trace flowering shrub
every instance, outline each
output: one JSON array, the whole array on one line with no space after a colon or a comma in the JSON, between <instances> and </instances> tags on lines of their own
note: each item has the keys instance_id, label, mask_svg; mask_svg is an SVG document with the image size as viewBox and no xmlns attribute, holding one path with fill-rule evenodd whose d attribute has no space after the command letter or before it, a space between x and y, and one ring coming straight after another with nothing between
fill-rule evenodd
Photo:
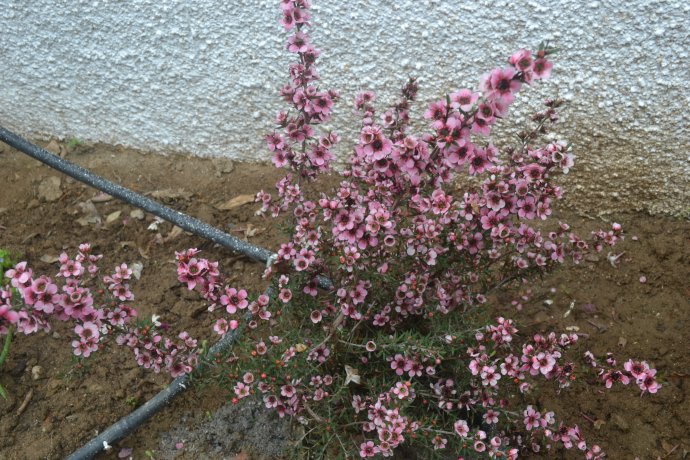
<instances>
[{"instance_id":1,"label":"flowering shrub","mask_svg":"<svg viewBox=\"0 0 690 460\"><path fill-rule=\"evenodd\" d=\"M302 446L310 456L389 457L401 445L471 456L516 458L522 449L577 448L589 459L604 457L601 447L585 441L578 426L560 423L555 416L512 396L527 393L548 382L562 390L572 384L577 371L570 349L579 336L553 333L522 337L512 319L486 320L482 307L489 293L513 280L525 280L567 261L578 263L588 251L601 251L623 237L620 224L582 238L561 221L544 231L554 203L564 194L556 180L575 164L570 144L546 139L564 102L553 98L532 119L532 128L519 133L516 146L494 146L489 136L522 89L551 75L553 49L544 44L535 52L522 48L509 57L507 66L494 69L481 78L478 91L463 88L430 105L424 114L430 131L420 134L409 133L410 108L419 87L413 77L404 85L398 102L378 115L373 92L363 92L353 101L361 123L360 137L337 186L326 194L308 191L323 172L331 172L338 134L318 128L329 119L339 96L335 90L319 88L315 63L319 55L306 31L310 17L309 0L281 0L282 24L290 34L285 48L296 57L289 69L290 80L279 92L289 108L276 116L276 130L266 138L274 165L287 171L276 185L277 195L259 191L260 213L288 221L291 239L282 245L264 273L273 289L258 296L226 283L217 263L201 258L196 248L176 253L178 279L191 290L198 290L218 317L212 327L220 336L246 325L249 333L226 360L229 368L224 372L234 403L258 393L267 407L304 425ZM94 301L93 287L98 259L85 244L74 260L61 256L61 288L44 276L35 278L24 262L6 273L25 305L14 309L9 288L1 291L0 328L4 333L10 325L27 334L48 327L47 317L75 321L74 354L88 357L116 333L116 343L132 348L139 364L155 371L165 369L174 376L190 372L201 356L196 341L182 332L175 341L162 336L167 327L154 320L133 324L131 270L124 264L103 281L102 293L111 303ZM628 360L621 369L611 355L601 365L590 352L585 356L604 387L635 382L643 392L657 392L656 371L644 362ZM457 175L471 175L477 184L458 191Z\"/></svg>"},{"instance_id":2,"label":"flowering shrub","mask_svg":"<svg viewBox=\"0 0 690 460\"><path fill-rule=\"evenodd\" d=\"M587 251L599 251L623 238L620 224L582 239L563 221L547 232L532 224L546 219L563 191L554 181L575 164L570 144L545 139L563 101L546 100L544 109L532 117L532 128L519 134L516 146L498 148L489 138L492 127L507 114L519 91L551 74L553 49L544 44L534 53L524 48L512 54L506 66L494 69L481 78L478 91L464 88L430 104L424 115L429 124L429 133L409 133L410 109L418 88L415 78L404 84L399 101L379 115L372 91L358 94L354 105L362 120L359 140L337 187L329 193L309 194L309 183L330 168L338 134L317 129L328 120L339 93L319 87L315 64L319 54L305 30L311 17L308 0L281 0L282 24L290 33L286 47L296 58L289 68L290 81L279 91L290 110L278 113L275 132L266 137L274 165L288 171L276 185L277 196L262 191L256 195L264 215L283 216L292 224L291 240L282 245L264 275L274 282L278 298L260 297L252 302L244 291L216 286L213 281L198 283L212 306L223 305L231 315L244 306L268 322L265 327L252 322L254 342L231 358L230 383L235 403L255 392L262 395L266 407L294 417L305 426L304 445L318 455L336 448L344 456L389 457L400 445L413 444L433 450L451 449L458 454L516 458L521 448L539 449L542 444L577 447L589 458L602 458L602 448L585 442L578 427L557 422L553 412L541 413L532 406L514 409L510 394L528 392L542 379L565 389L575 377L575 366L566 353L579 336L550 334L521 339L512 320L501 318L487 326L480 313L490 291L512 280L528 278L569 260L577 264ZM595 366L605 386L634 380L644 393L657 391L655 372L645 363L628 361L622 369ZM458 173L476 177L478 185L459 192L455 185ZM332 290L319 290L319 275L331 279Z\"/></svg>"}]
</instances>

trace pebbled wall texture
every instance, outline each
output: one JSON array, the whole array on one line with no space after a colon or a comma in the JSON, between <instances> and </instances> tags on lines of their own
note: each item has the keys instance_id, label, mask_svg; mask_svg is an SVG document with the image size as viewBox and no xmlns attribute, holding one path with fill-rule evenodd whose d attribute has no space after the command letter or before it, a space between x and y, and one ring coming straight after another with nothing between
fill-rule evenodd
<instances>
[{"instance_id":1,"label":"pebbled wall texture","mask_svg":"<svg viewBox=\"0 0 690 460\"><path fill-rule=\"evenodd\" d=\"M488 0L314 0L312 38L322 53L318 65L324 88L337 88L343 96L329 125L343 136L339 158L346 158L356 136L357 121L352 113L354 95L361 90L374 89L382 108L395 99L410 74L419 77L421 88L413 116L421 118L425 105L460 87L477 88L480 75L501 63L518 47L535 48L543 39L560 48L552 79L524 91L494 141L500 145L510 130L545 98L557 95L572 101L557 132L575 145L576 165L565 183L569 204L590 215L629 210L690 215L690 92L688 83L690 31L690 4L684 1ZM134 0L126 2L113 0L3 0L0 10L0 125L35 138L52 136L115 144L162 153L186 152L202 156L224 156L251 162L269 159L262 137L273 128L274 113L283 106L276 93L286 80L289 55L284 50L285 35L278 21L278 0Z\"/></svg>"}]
</instances>

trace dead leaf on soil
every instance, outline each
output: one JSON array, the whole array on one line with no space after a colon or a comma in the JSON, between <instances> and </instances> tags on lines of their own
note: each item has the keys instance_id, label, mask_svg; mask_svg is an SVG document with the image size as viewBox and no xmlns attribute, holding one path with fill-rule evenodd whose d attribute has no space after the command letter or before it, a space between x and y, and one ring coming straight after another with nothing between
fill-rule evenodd
<instances>
[{"instance_id":1,"label":"dead leaf on soil","mask_svg":"<svg viewBox=\"0 0 690 460\"><path fill-rule=\"evenodd\" d=\"M246 195L239 195L223 203L213 206L219 210L231 210L238 207L242 206L246 204L253 203L255 198L253 195L244 194Z\"/></svg>"},{"instance_id":2,"label":"dead leaf on soil","mask_svg":"<svg viewBox=\"0 0 690 460\"><path fill-rule=\"evenodd\" d=\"M181 189L171 189L157 190L146 194L158 199L179 199L181 198L187 200L191 198L192 193L186 191L180 188Z\"/></svg>"},{"instance_id":3,"label":"dead leaf on soil","mask_svg":"<svg viewBox=\"0 0 690 460\"><path fill-rule=\"evenodd\" d=\"M48 144L45 149L63 158L65 157L67 152L66 151L65 147L60 144L56 139L52 139Z\"/></svg>"},{"instance_id":4,"label":"dead leaf on soil","mask_svg":"<svg viewBox=\"0 0 690 460\"><path fill-rule=\"evenodd\" d=\"M141 276L143 268L143 264L139 262L134 262L136 263L131 264L129 268L132 270L132 274L135 278L135 279L139 280Z\"/></svg>"},{"instance_id":5,"label":"dead leaf on soil","mask_svg":"<svg viewBox=\"0 0 690 460\"><path fill-rule=\"evenodd\" d=\"M59 257L57 256L45 254L46 255L41 256L40 260L45 263L51 264L57 262L59 259Z\"/></svg>"},{"instance_id":6,"label":"dead leaf on soil","mask_svg":"<svg viewBox=\"0 0 690 460\"><path fill-rule=\"evenodd\" d=\"M361 382L361 377L358 370L347 365L345 365L346 377L346 379L344 385L347 386L350 382L354 382L356 384L360 384Z\"/></svg>"},{"instance_id":7,"label":"dead leaf on soil","mask_svg":"<svg viewBox=\"0 0 690 460\"><path fill-rule=\"evenodd\" d=\"M625 347L627 343L627 339L623 337L619 337L618 342L618 346L621 347Z\"/></svg>"},{"instance_id":8,"label":"dead leaf on soil","mask_svg":"<svg viewBox=\"0 0 690 460\"><path fill-rule=\"evenodd\" d=\"M8 208L0 208L0 214L2 214L6 212L7 212Z\"/></svg>"},{"instance_id":9,"label":"dead leaf on soil","mask_svg":"<svg viewBox=\"0 0 690 460\"><path fill-rule=\"evenodd\" d=\"M595 428L595 429L599 430L606 422L603 420L598 419L594 421L593 424Z\"/></svg>"},{"instance_id":10,"label":"dead leaf on soil","mask_svg":"<svg viewBox=\"0 0 690 460\"><path fill-rule=\"evenodd\" d=\"M248 224L244 231L245 238L249 238L257 235L262 233L266 229L259 227L255 227L251 224Z\"/></svg>"},{"instance_id":11,"label":"dead leaf on soil","mask_svg":"<svg viewBox=\"0 0 690 460\"><path fill-rule=\"evenodd\" d=\"M99 203L111 201L113 198L112 196L107 194L103 192L100 192L89 200L95 203Z\"/></svg>"},{"instance_id":12,"label":"dead leaf on soil","mask_svg":"<svg viewBox=\"0 0 690 460\"><path fill-rule=\"evenodd\" d=\"M109 214L106 218L106 224L109 224L115 221L120 217L121 213L119 210Z\"/></svg>"},{"instance_id":13,"label":"dead leaf on soil","mask_svg":"<svg viewBox=\"0 0 690 460\"><path fill-rule=\"evenodd\" d=\"M589 320L586 320L589 324L597 328L599 332L605 331L608 329L607 326L606 326L602 324L588 319Z\"/></svg>"},{"instance_id":14,"label":"dead leaf on soil","mask_svg":"<svg viewBox=\"0 0 690 460\"><path fill-rule=\"evenodd\" d=\"M130 217L139 220L143 220L145 216L144 212L140 209L135 209L130 212Z\"/></svg>"},{"instance_id":15,"label":"dead leaf on soil","mask_svg":"<svg viewBox=\"0 0 690 460\"><path fill-rule=\"evenodd\" d=\"M183 229L177 226L174 226L170 232L163 238L162 242L165 243L172 241L183 233Z\"/></svg>"},{"instance_id":16,"label":"dead leaf on soil","mask_svg":"<svg viewBox=\"0 0 690 460\"><path fill-rule=\"evenodd\" d=\"M148 254L148 253L150 246L146 246L148 247L145 249L140 248L142 247L137 246L138 251L141 256L145 259L147 260L150 258Z\"/></svg>"}]
</instances>

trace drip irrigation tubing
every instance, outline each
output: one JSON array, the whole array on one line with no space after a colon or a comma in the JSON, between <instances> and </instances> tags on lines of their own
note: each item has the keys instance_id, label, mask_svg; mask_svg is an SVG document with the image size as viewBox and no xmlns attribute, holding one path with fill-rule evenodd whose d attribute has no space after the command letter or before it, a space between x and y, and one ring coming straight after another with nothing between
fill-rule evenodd
<instances>
[{"instance_id":1,"label":"drip irrigation tubing","mask_svg":"<svg viewBox=\"0 0 690 460\"><path fill-rule=\"evenodd\" d=\"M251 244L230 235L197 219L163 205L149 198L110 181L41 148L23 138L0 126L0 140L39 161L79 181L174 224L187 231L210 240L226 248L260 262L271 263L277 255L268 250ZM127 436L166 406L177 396L186 390L190 380L190 375L186 374L174 379L172 383L146 403L112 425L67 458L69 460L89 459L106 450L109 445ZM242 328L224 334L222 339L209 349L209 355L222 353L228 349L240 338ZM326 277L318 276L318 284L320 288L328 290L333 289L333 283ZM194 372L203 372L208 364L202 362ZM273 294L270 288L265 293L270 296Z\"/></svg>"},{"instance_id":2,"label":"drip irrigation tubing","mask_svg":"<svg viewBox=\"0 0 690 460\"><path fill-rule=\"evenodd\" d=\"M84 460L91 459L108 448L113 443L124 438L133 432L150 418L164 408L177 396L185 391L191 385L190 374L185 374L174 379L170 385L144 404L106 429L68 457L67 460ZM242 328L238 328L225 334L221 339L208 350L207 356L211 357L219 353L225 353L240 337ZM203 361L194 369L194 373L202 373L209 365ZM274 290L270 287L263 293L270 297L274 296ZM245 323L251 319L252 315L249 311L245 317Z\"/></svg>"}]
</instances>

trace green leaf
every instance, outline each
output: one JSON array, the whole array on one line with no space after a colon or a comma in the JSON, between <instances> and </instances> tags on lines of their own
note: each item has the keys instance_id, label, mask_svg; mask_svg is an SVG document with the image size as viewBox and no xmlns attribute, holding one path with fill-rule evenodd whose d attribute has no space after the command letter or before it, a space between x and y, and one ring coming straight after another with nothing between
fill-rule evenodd
<instances>
[{"instance_id":1,"label":"green leaf","mask_svg":"<svg viewBox=\"0 0 690 460\"><path fill-rule=\"evenodd\" d=\"M1 396L6 400L8 400L8 397L6 391L2 385L0 385L0 396Z\"/></svg>"}]
</instances>

